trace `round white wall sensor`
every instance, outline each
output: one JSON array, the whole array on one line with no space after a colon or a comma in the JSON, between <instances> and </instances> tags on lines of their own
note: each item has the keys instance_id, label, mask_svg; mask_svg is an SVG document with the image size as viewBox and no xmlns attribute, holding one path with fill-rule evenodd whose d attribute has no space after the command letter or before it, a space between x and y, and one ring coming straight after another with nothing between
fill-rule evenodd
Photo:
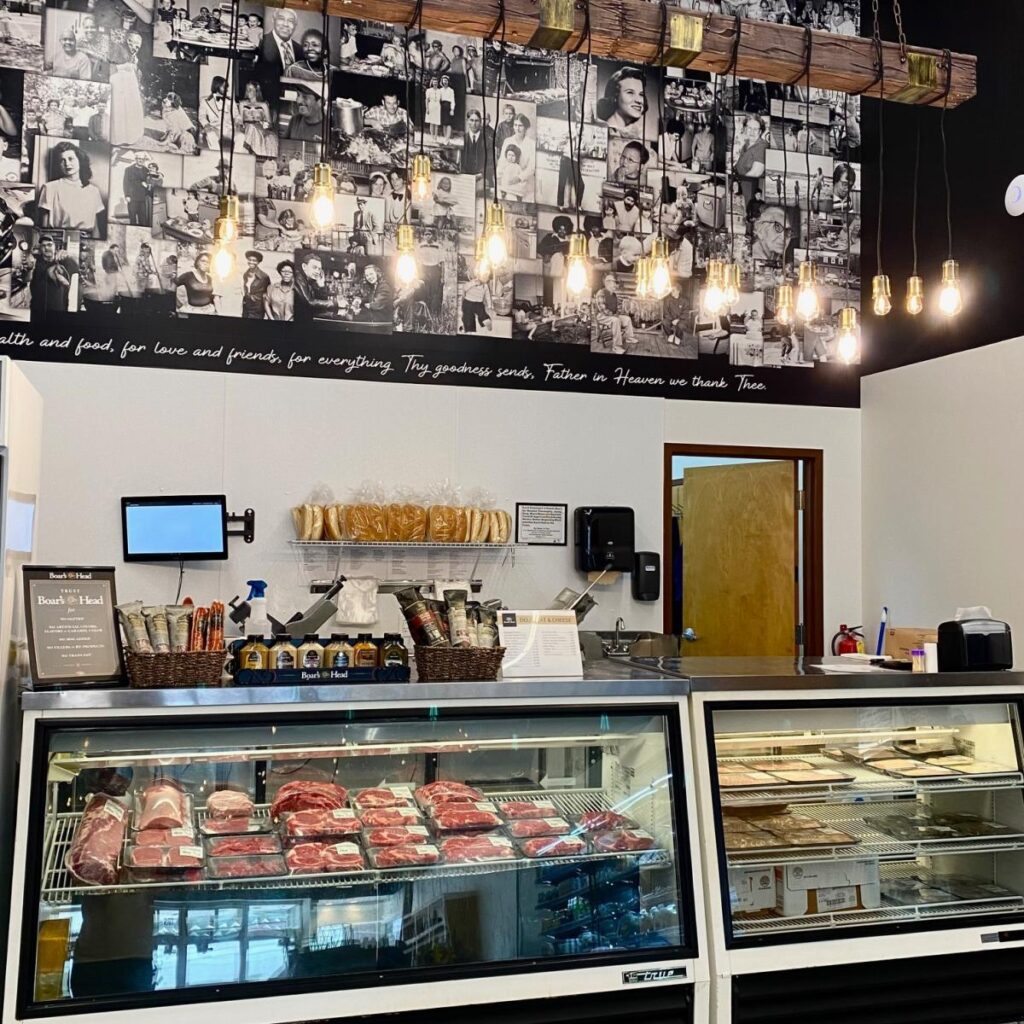
<instances>
[{"instance_id":1,"label":"round white wall sensor","mask_svg":"<svg viewBox=\"0 0 1024 1024\"><path fill-rule=\"evenodd\" d=\"M1005 207L1008 213L1012 216L1019 216L1024 214L1024 173L1017 176L1012 180L1007 189L1005 195Z\"/></svg>"}]
</instances>

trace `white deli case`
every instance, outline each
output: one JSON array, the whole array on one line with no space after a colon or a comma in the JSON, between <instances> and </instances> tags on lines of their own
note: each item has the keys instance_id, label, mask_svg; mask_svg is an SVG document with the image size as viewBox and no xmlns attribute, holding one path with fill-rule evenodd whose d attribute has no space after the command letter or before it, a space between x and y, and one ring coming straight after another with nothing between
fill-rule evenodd
<instances>
[{"instance_id":1,"label":"white deli case","mask_svg":"<svg viewBox=\"0 0 1024 1024\"><path fill-rule=\"evenodd\" d=\"M713 1024L871 1020L873 1024L1007 1024L1024 1019L1024 773L1021 755L1022 687L1019 673L912 676L897 672L829 676L817 666L742 665L711 660L690 677L712 975Z\"/></svg>"},{"instance_id":2,"label":"white deli case","mask_svg":"<svg viewBox=\"0 0 1024 1024\"><path fill-rule=\"evenodd\" d=\"M610 665L607 680L569 683L423 684L292 688L30 693L23 697L23 748L3 1024L81 1018L106 1024L163 1024L177 1011L193 1024L305 1022L400 1013L397 1022L444 1005L452 1022L486 1004L489 1019L539 1022L561 1020L560 995L591 1006L594 1020L705 1021L709 1010L700 885L693 882L697 851L686 682Z\"/></svg>"}]
</instances>

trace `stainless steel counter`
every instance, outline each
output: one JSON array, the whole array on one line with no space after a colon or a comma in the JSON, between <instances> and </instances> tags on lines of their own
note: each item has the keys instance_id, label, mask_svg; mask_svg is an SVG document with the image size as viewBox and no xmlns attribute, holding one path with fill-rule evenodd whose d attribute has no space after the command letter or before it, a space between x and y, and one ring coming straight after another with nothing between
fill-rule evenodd
<instances>
[{"instance_id":1,"label":"stainless steel counter","mask_svg":"<svg viewBox=\"0 0 1024 1024\"><path fill-rule=\"evenodd\" d=\"M621 659L607 659L586 664L583 679L447 683L316 685L280 687L176 689L86 689L55 691L24 691L21 704L25 711L180 708L185 707L226 707L242 705L350 704L375 704L401 702L420 704L446 700L494 701L497 705L512 699L575 698L586 700L628 697L680 697L690 692L686 678L653 665L641 665Z\"/></svg>"}]
</instances>

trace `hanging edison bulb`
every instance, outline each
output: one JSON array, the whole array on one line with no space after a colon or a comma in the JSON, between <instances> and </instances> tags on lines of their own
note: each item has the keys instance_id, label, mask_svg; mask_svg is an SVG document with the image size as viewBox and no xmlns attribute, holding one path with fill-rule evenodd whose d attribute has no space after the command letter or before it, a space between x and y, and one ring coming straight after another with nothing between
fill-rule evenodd
<instances>
[{"instance_id":1,"label":"hanging edison bulb","mask_svg":"<svg viewBox=\"0 0 1024 1024\"><path fill-rule=\"evenodd\" d=\"M650 294L654 299L662 300L669 294L672 285L669 258L669 245L668 240L659 234L653 241L650 262Z\"/></svg>"},{"instance_id":2,"label":"hanging edison bulb","mask_svg":"<svg viewBox=\"0 0 1024 1024\"><path fill-rule=\"evenodd\" d=\"M726 304L730 307L738 302L740 293L740 268L734 261L726 264L724 272L724 296Z\"/></svg>"},{"instance_id":3,"label":"hanging edison bulb","mask_svg":"<svg viewBox=\"0 0 1024 1024\"><path fill-rule=\"evenodd\" d=\"M802 261L799 267L798 274L798 283L795 309L798 317L805 322L815 320L820 315L820 299L817 287L815 264L811 261Z\"/></svg>"},{"instance_id":4,"label":"hanging edison bulb","mask_svg":"<svg viewBox=\"0 0 1024 1024\"><path fill-rule=\"evenodd\" d=\"M221 282L231 275L235 267L235 257L232 244L238 237L238 225L240 210L240 203L237 195L225 194L219 198L219 215L214 224L214 237L215 245L212 258L212 268L214 274Z\"/></svg>"},{"instance_id":5,"label":"hanging edison bulb","mask_svg":"<svg viewBox=\"0 0 1024 1024\"><path fill-rule=\"evenodd\" d=\"M313 189L311 197L311 215L314 225L321 230L328 228L335 222L335 202L334 183L330 164L321 161L313 167Z\"/></svg>"},{"instance_id":6,"label":"hanging edison bulb","mask_svg":"<svg viewBox=\"0 0 1024 1024\"><path fill-rule=\"evenodd\" d=\"M479 236L476 241L475 254L475 272L478 279L482 282L488 281L492 273L492 269L487 250L487 244L486 240L483 236Z\"/></svg>"},{"instance_id":7,"label":"hanging edison bulb","mask_svg":"<svg viewBox=\"0 0 1024 1024\"><path fill-rule=\"evenodd\" d=\"M580 232L573 232L569 238L569 249L566 266L566 287L569 294L574 297L579 297L587 289L589 281L589 269L587 257L587 240L586 235Z\"/></svg>"},{"instance_id":8,"label":"hanging edison bulb","mask_svg":"<svg viewBox=\"0 0 1024 1024\"><path fill-rule=\"evenodd\" d=\"M724 270L725 264L720 259L708 259L706 282L701 304L703 312L707 315L714 317L720 315L725 308L724 281Z\"/></svg>"},{"instance_id":9,"label":"hanging edison bulb","mask_svg":"<svg viewBox=\"0 0 1024 1024\"><path fill-rule=\"evenodd\" d=\"M794 301L794 290L791 284L784 282L777 289L775 305L775 317L778 322L787 326L793 322L795 310Z\"/></svg>"},{"instance_id":10,"label":"hanging edison bulb","mask_svg":"<svg viewBox=\"0 0 1024 1024\"><path fill-rule=\"evenodd\" d=\"M646 299L651 297L650 262L650 258L645 256L641 256L634 262L634 294L637 299Z\"/></svg>"},{"instance_id":11,"label":"hanging edison bulb","mask_svg":"<svg viewBox=\"0 0 1024 1024\"><path fill-rule=\"evenodd\" d=\"M407 285L413 282L418 277L418 268L415 256L415 237L412 225L406 222L402 222L397 226L396 237L397 258L396 263L396 277L400 284Z\"/></svg>"},{"instance_id":12,"label":"hanging edison bulb","mask_svg":"<svg viewBox=\"0 0 1024 1024\"><path fill-rule=\"evenodd\" d=\"M905 307L908 314L914 316L918 315L923 311L924 305L924 299L923 280L920 276L912 275L907 279L907 287Z\"/></svg>"},{"instance_id":13,"label":"hanging edison bulb","mask_svg":"<svg viewBox=\"0 0 1024 1024\"><path fill-rule=\"evenodd\" d=\"M873 276L872 283L872 306L875 316L885 316L892 310L890 279L887 275L882 274Z\"/></svg>"},{"instance_id":14,"label":"hanging edison bulb","mask_svg":"<svg viewBox=\"0 0 1024 1024\"><path fill-rule=\"evenodd\" d=\"M954 317L960 313L963 305L961 287L959 277L959 266L956 260L949 259L942 263L942 279L939 297L939 310L946 317Z\"/></svg>"},{"instance_id":15,"label":"hanging edison bulb","mask_svg":"<svg viewBox=\"0 0 1024 1024\"><path fill-rule=\"evenodd\" d=\"M857 310L852 307L843 307L839 313L839 329L837 339L837 353L839 357L845 364L849 365L857 359L860 348L860 334L857 319Z\"/></svg>"},{"instance_id":16,"label":"hanging edison bulb","mask_svg":"<svg viewBox=\"0 0 1024 1024\"><path fill-rule=\"evenodd\" d=\"M508 249L505 216L505 212L501 204L493 201L486 211L484 235L487 248L487 254L492 268L497 269L503 266L508 259Z\"/></svg>"},{"instance_id":17,"label":"hanging edison bulb","mask_svg":"<svg viewBox=\"0 0 1024 1024\"><path fill-rule=\"evenodd\" d=\"M426 201L430 197L432 189L432 172L430 156L424 153L420 153L413 156L411 174L411 187L413 199L420 202Z\"/></svg>"}]
</instances>

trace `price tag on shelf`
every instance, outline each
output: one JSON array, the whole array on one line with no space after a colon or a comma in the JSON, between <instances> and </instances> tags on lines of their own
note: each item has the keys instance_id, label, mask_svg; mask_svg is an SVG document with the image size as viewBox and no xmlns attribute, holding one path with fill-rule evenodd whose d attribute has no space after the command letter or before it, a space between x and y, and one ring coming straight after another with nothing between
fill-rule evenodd
<instances>
[{"instance_id":1,"label":"price tag on shelf","mask_svg":"<svg viewBox=\"0 0 1024 1024\"><path fill-rule=\"evenodd\" d=\"M582 678L583 670L576 613L570 610L499 611L498 624L500 644L507 648L501 671L505 679L529 678Z\"/></svg>"}]
</instances>

